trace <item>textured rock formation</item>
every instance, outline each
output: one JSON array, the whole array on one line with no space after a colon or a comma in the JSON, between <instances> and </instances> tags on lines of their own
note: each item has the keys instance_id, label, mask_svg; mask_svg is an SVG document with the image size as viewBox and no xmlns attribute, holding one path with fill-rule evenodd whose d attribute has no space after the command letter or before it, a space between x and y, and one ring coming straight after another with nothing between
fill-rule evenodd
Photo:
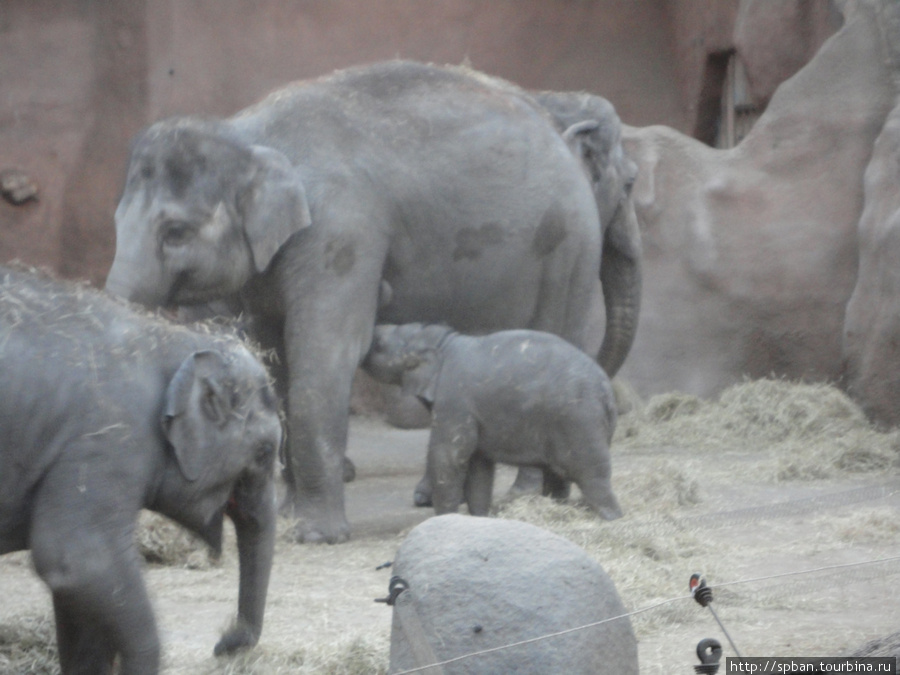
<instances>
[{"instance_id":1,"label":"textured rock formation","mask_svg":"<svg viewBox=\"0 0 900 675\"><path fill-rule=\"evenodd\" d=\"M865 202L858 229L859 265L855 288L847 306L844 327L843 355L845 368L844 381L851 396L860 403L873 420L886 425L900 425L900 99L894 98L897 105L890 114L875 144L871 160L866 170L864 188ZM884 11L880 25L891 49L885 52L885 62L892 66L895 94L900 93L900 6L893 2L893 12Z\"/></svg>"},{"instance_id":2,"label":"textured rock formation","mask_svg":"<svg viewBox=\"0 0 900 675\"><path fill-rule=\"evenodd\" d=\"M666 127L627 128L625 148L640 167L633 195L644 239L645 292L637 340L621 374L645 393L677 389L708 396L745 375L831 380L841 377L844 312L857 278L857 227L863 207L863 174L896 95L896 66L889 56L899 43L890 31L890 19L900 12L900 4L878 0L847 3L844 26L824 44L811 62L778 88L764 114L739 146L728 150L713 149Z\"/></svg>"},{"instance_id":3,"label":"textured rock formation","mask_svg":"<svg viewBox=\"0 0 900 675\"><path fill-rule=\"evenodd\" d=\"M394 574L406 580L413 597L411 608L433 655L441 661L590 624L626 613L614 586L602 568L575 544L540 528L522 522L448 514L430 519L413 529L399 549L393 567ZM558 673L593 675L638 673L637 644L629 620L624 618L562 635L462 659L443 666L443 673ZM390 666L393 672L427 664L415 662L416 632L403 627L407 620L397 613L411 610L394 607Z\"/></svg>"}]
</instances>

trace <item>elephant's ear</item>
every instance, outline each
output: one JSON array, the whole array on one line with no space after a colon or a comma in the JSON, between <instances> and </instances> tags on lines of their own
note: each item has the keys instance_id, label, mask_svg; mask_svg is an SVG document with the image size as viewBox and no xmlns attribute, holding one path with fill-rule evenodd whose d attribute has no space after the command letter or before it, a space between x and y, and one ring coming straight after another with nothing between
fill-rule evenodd
<instances>
[{"instance_id":1,"label":"elephant's ear","mask_svg":"<svg viewBox=\"0 0 900 675\"><path fill-rule=\"evenodd\" d=\"M598 131L600 124L597 120L589 119L572 124L562 134L563 138L574 150L578 149L579 145L590 140L592 135Z\"/></svg>"},{"instance_id":2,"label":"elephant's ear","mask_svg":"<svg viewBox=\"0 0 900 675\"><path fill-rule=\"evenodd\" d=\"M415 362L408 368L404 370L401 376L401 386L403 394L418 397L429 407L433 405L435 397L436 386L441 364L440 352L435 349L429 349L416 353Z\"/></svg>"},{"instance_id":3,"label":"elephant's ear","mask_svg":"<svg viewBox=\"0 0 900 675\"><path fill-rule=\"evenodd\" d=\"M279 249L296 232L310 225L311 217L304 187L286 156L276 150L263 146L252 146L252 167L249 184L242 205L245 233L251 249L257 272L264 272Z\"/></svg>"},{"instance_id":4,"label":"elephant's ear","mask_svg":"<svg viewBox=\"0 0 900 675\"><path fill-rule=\"evenodd\" d=\"M601 166L606 166L608 159L608 149L604 149L605 140L602 136L602 130L600 122L594 119L588 119L572 124L562 134L563 138L577 157L581 157L586 162L595 183L600 180L599 170Z\"/></svg>"},{"instance_id":5,"label":"elephant's ear","mask_svg":"<svg viewBox=\"0 0 900 675\"><path fill-rule=\"evenodd\" d=\"M181 472L188 481L197 481L205 467L216 465L217 429L225 425L232 410L231 385L229 381L229 368L222 355L215 351L199 351L188 356L182 363L170 382L166 391L161 422L165 437L171 445Z\"/></svg>"}]
</instances>

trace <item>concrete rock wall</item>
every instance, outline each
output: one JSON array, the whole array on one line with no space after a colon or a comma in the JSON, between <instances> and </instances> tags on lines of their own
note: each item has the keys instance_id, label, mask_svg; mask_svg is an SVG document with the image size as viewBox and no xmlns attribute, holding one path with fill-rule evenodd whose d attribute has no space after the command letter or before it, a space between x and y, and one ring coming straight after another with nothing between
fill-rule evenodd
<instances>
[{"instance_id":1,"label":"concrete rock wall","mask_svg":"<svg viewBox=\"0 0 900 675\"><path fill-rule=\"evenodd\" d=\"M898 4L875 0L847 4L844 27L824 44L812 61L776 90L764 115L740 145L730 150L715 150L666 127L630 128L626 135L626 148L641 167L634 194L645 246L645 296L637 342L621 374L646 392L678 389L709 396L746 374L753 377L774 374L791 378L839 381L843 374L842 335L847 304L857 280L858 252L857 230L864 205L863 176L897 93L895 67L887 57L899 43L884 30L886 17L900 12Z\"/></svg>"},{"instance_id":2,"label":"concrete rock wall","mask_svg":"<svg viewBox=\"0 0 900 675\"><path fill-rule=\"evenodd\" d=\"M842 349L844 371L843 380L850 394L860 403L872 419L883 425L900 425L900 8L895 4L879 8L878 15L883 62L889 69L893 86L893 107L874 145L872 157L864 176L864 206L858 225L859 264L854 288L846 309Z\"/></svg>"}]
</instances>

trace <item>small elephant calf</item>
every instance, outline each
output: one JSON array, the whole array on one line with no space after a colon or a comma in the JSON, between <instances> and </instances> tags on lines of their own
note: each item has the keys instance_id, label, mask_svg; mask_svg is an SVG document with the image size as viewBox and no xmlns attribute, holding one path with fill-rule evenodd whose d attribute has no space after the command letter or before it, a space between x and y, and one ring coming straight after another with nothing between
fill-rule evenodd
<instances>
[{"instance_id":1,"label":"small elephant calf","mask_svg":"<svg viewBox=\"0 0 900 675\"><path fill-rule=\"evenodd\" d=\"M544 468L544 493L560 499L567 497L571 481L577 483L589 505L604 519L611 520L623 515L610 484L611 466L609 448L617 416L610 379L591 358L558 336L529 330L503 331L481 337L464 336L440 325L377 325L364 366L378 381L402 385L405 394L415 395L431 410L432 420L425 481L432 482L434 510L439 514L455 512L464 499L473 515L486 515L490 509L495 462Z\"/></svg>"},{"instance_id":2,"label":"small elephant calf","mask_svg":"<svg viewBox=\"0 0 900 675\"><path fill-rule=\"evenodd\" d=\"M263 365L235 338L194 332L137 312L105 294L0 265L0 554L30 548L35 569L52 592L62 673L109 674L118 655L121 675L153 675L159 671L160 649L152 608L143 582L133 532L141 507L163 513L196 533L217 550L221 545L224 515L234 522L239 554L240 580L237 623L216 646L216 654L254 645L260 636L273 555L276 517L274 470L283 433L276 400Z\"/></svg>"}]
</instances>

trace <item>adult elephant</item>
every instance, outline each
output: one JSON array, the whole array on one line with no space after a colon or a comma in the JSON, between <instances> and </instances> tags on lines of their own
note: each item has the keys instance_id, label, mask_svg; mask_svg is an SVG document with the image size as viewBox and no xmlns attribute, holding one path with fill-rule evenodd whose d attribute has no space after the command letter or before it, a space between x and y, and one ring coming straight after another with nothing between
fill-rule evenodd
<instances>
[{"instance_id":1,"label":"adult elephant","mask_svg":"<svg viewBox=\"0 0 900 675\"><path fill-rule=\"evenodd\" d=\"M603 238L594 197L585 168L535 98L510 84L464 68L446 68L396 61L338 72L322 79L294 84L227 120L188 117L161 121L143 132L134 145L123 195L116 212L117 251L106 285L109 291L150 306L198 303L237 294L263 335L281 336L288 373L289 473L298 540L338 542L348 538L342 483L351 381L371 341L374 323L445 322L461 332L481 333L521 326L556 333L579 347L586 343L588 311L598 292ZM631 346L638 303L635 287L611 286L610 317L600 359L614 373ZM390 301L379 304L379 290L390 287Z\"/></svg>"}]
</instances>

